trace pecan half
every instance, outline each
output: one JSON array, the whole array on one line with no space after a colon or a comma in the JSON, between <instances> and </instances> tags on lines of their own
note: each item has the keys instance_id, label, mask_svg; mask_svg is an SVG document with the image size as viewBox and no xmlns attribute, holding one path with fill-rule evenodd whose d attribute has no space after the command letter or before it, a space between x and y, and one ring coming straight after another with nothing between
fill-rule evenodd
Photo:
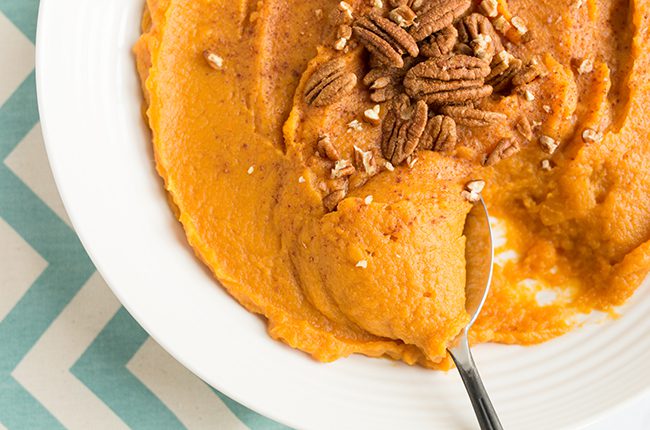
<instances>
[{"instance_id":1,"label":"pecan half","mask_svg":"<svg viewBox=\"0 0 650 430\"><path fill-rule=\"evenodd\" d=\"M415 151L418 146L419 140L426 126L428 109L426 103L419 101L412 105L410 99L402 93L393 103L384 120L382 127L382 138L381 147L383 156L395 166L401 163Z\"/></svg>"},{"instance_id":2,"label":"pecan half","mask_svg":"<svg viewBox=\"0 0 650 430\"><path fill-rule=\"evenodd\" d=\"M446 106L441 108L441 113L453 118L456 124L471 127L482 127L491 125L496 123L503 122L507 119L507 115L500 113L480 110L470 106Z\"/></svg>"},{"instance_id":3,"label":"pecan half","mask_svg":"<svg viewBox=\"0 0 650 430\"><path fill-rule=\"evenodd\" d=\"M492 69L489 75L486 77L485 82L492 86L494 88L494 92L500 92L511 86L513 77L520 71L523 64L521 60L514 57L503 49L494 58L491 65Z\"/></svg>"},{"instance_id":4,"label":"pecan half","mask_svg":"<svg viewBox=\"0 0 650 430\"><path fill-rule=\"evenodd\" d=\"M428 119L425 129L420 139L418 149L431 150L441 152L447 152L452 150L456 147L457 139L456 125L453 119L444 115L437 115Z\"/></svg>"},{"instance_id":5,"label":"pecan half","mask_svg":"<svg viewBox=\"0 0 650 430\"><path fill-rule=\"evenodd\" d=\"M383 102L392 99L403 92L402 81L407 71L407 67L401 68L381 66L371 69L364 77L362 82L370 89L370 99L377 103ZM407 58L406 65L408 66L410 62Z\"/></svg>"},{"instance_id":6,"label":"pecan half","mask_svg":"<svg viewBox=\"0 0 650 430\"><path fill-rule=\"evenodd\" d=\"M396 67L404 67L404 62L402 56L405 52L414 57L419 54L419 49L416 42L411 35L398 25L387 19L382 17L374 10L366 16L359 19L353 24L353 30L359 40L366 48L366 49L385 65Z\"/></svg>"},{"instance_id":7,"label":"pecan half","mask_svg":"<svg viewBox=\"0 0 650 430\"><path fill-rule=\"evenodd\" d=\"M512 140L508 139L502 139L496 146L490 154L486 157L484 164L486 166L491 166L502 160L510 157L518 152L519 152L520 148L518 144Z\"/></svg>"},{"instance_id":8,"label":"pecan half","mask_svg":"<svg viewBox=\"0 0 650 430\"><path fill-rule=\"evenodd\" d=\"M345 62L339 58L335 59L319 65L305 83L304 98L308 104L318 107L326 106L332 104L351 92L357 82L357 78L354 73L345 71Z\"/></svg>"},{"instance_id":9,"label":"pecan half","mask_svg":"<svg viewBox=\"0 0 650 430\"><path fill-rule=\"evenodd\" d=\"M449 58L430 59L415 66L408 71L403 82L407 94L415 99L422 100L430 104L441 105L463 103L479 99L491 95L492 87L484 84L484 78L491 72L488 64L478 58L461 55L456 55Z\"/></svg>"},{"instance_id":10,"label":"pecan half","mask_svg":"<svg viewBox=\"0 0 650 430\"><path fill-rule=\"evenodd\" d=\"M411 29L410 33L416 41L420 41L432 34L448 26L452 25L454 21L465 13L472 4L471 0L430 0L424 4L418 12L419 24Z\"/></svg>"},{"instance_id":11,"label":"pecan half","mask_svg":"<svg viewBox=\"0 0 650 430\"><path fill-rule=\"evenodd\" d=\"M457 25L459 42L468 45L472 50L474 55L489 63L496 53L504 49L499 37L489 19L479 13L474 13L463 18Z\"/></svg>"},{"instance_id":12,"label":"pecan half","mask_svg":"<svg viewBox=\"0 0 650 430\"><path fill-rule=\"evenodd\" d=\"M444 57L450 54L453 50L458 38L458 32L454 26L448 26L430 36L429 40L421 43L420 50L423 55L430 58L435 58Z\"/></svg>"}]
</instances>

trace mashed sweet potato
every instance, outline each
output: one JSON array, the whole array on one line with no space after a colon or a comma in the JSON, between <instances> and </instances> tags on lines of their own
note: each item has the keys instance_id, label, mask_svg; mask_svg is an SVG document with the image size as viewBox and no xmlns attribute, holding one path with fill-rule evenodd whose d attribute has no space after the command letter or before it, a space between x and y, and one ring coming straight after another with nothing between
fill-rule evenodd
<instances>
[{"instance_id":1,"label":"mashed sweet potato","mask_svg":"<svg viewBox=\"0 0 650 430\"><path fill-rule=\"evenodd\" d=\"M326 362L354 353L388 357L431 367L448 368L447 344L470 319L465 310L465 218L471 206L461 195L468 178L484 178L488 184L482 195L506 232L499 257L492 292L472 334L475 341L535 344L562 334L579 324L575 316L595 309L609 312L629 298L650 271L650 127L645 114L650 96L650 56L647 52L649 0L513 0L499 2L499 13L509 20L516 16L526 22L531 40L505 42L521 58L538 57L546 73L517 92L484 100L481 107L504 114L505 122L485 128L458 127L458 145L452 153L425 151L401 165L372 165L373 175L352 174L341 197L329 209L327 199L340 183L335 166L317 145L324 134L343 160L377 153L383 128L363 121L360 114L373 106L361 79L367 71L367 53L351 44L342 57L346 68L359 78L343 102L321 107L304 102L305 86L317 67L337 53L329 42L341 7L338 1L250 0L147 0L142 36L134 49L142 80L157 167L192 247L229 293L250 311L264 315L271 336ZM518 152L495 165L481 166L481 159L505 138L519 139ZM560 148L550 156L535 143L540 136L550 137ZM540 303L538 292L552 289L555 299ZM363 10L371 2L349 1L353 11ZM219 64L208 64L205 51L218 54ZM523 132L519 126L522 116L533 126Z\"/></svg>"}]
</instances>

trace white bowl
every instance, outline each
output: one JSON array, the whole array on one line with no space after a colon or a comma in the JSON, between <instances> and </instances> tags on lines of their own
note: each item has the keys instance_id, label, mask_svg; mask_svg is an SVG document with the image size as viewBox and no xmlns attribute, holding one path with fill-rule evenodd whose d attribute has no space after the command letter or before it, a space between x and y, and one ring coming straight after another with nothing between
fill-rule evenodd
<instances>
[{"instance_id":1,"label":"white bowl","mask_svg":"<svg viewBox=\"0 0 650 430\"><path fill-rule=\"evenodd\" d=\"M131 48L139 33L142 1L42 0L38 28L37 65L38 98L47 149L60 192L76 230L96 266L127 309L162 346L197 375L232 398L269 417L298 428L319 429L474 428L477 424L457 372L434 372L382 360L357 356L323 365L267 337L262 319L248 313L225 293L189 249L182 230L167 205L159 177L155 174L147 129L141 118L141 97ZM555 340L535 347L481 345L475 348L475 358L506 429L573 429L587 425L615 407L645 391L650 385L650 288L646 284L629 303L622 318L599 326L589 326Z\"/></svg>"}]
</instances>

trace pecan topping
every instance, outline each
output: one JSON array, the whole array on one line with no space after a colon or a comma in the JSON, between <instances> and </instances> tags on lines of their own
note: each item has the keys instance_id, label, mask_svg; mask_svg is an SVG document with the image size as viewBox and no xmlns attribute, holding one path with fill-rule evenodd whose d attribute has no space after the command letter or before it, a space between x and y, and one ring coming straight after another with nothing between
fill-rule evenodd
<instances>
[{"instance_id":1,"label":"pecan topping","mask_svg":"<svg viewBox=\"0 0 650 430\"><path fill-rule=\"evenodd\" d=\"M355 163L358 169L363 171L371 176L377 173L378 170L377 163L372 152L373 151L364 151L355 145L354 148L354 155Z\"/></svg>"},{"instance_id":2,"label":"pecan topping","mask_svg":"<svg viewBox=\"0 0 650 430\"><path fill-rule=\"evenodd\" d=\"M506 51L500 51L495 57L492 63L492 70L485 80L490 85L494 88L494 92L499 92L504 90L510 86L513 78L521 69L522 65L522 61L514 57Z\"/></svg>"},{"instance_id":3,"label":"pecan topping","mask_svg":"<svg viewBox=\"0 0 650 430\"><path fill-rule=\"evenodd\" d=\"M539 77L543 75L544 71L541 65L537 61L533 61L527 65L523 68L513 77L512 82L512 86L520 86L525 85L533 81Z\"/></svg>"},{"instance_id":4,"label":"pecan topping","mask_svg":"<svg viewBox=\"0 0 650 430\"><path fill-rule=\"evenodd\" d=\"M578 64L577 69L578 73L582 75L583 74L591 73L592 72L594 67L593 60L589 58L585 58Z\"/></svg>"},{"instance_id":5,"label":"pecan topping","mask_svg":"<svg viewBox=\"0 0 650 430\"><path fill-rule=\"evenodd\" d=\"M546 135L543 135L539 137L539 142L542 148L545 152L549 154L553 154L557 149L559 147L559 143L554 139Z\"/></svg>"},{"instance_id":6,"label":"pecan topping","mask_svg":"<svg viewBox=\"0 0 650 430\"><path fill-rule=\"evenodd\" d=\"M363 118L364 120L372 125L378 125L381 121L381 119L379 115L380 113L380 109L381 109L379 104L376 104L373 108L365 110L363 114Z\"/></svg>"},{"instance_id":7,"label":"pecan topping","mask_svg":"<svg viewBox=\"0 0 650 430\"><path fill-rule=\"evenodd\" d=\"M479 10L485 15L493 18L497 16L498 14L498 5L497 0L482 0L479 4Z\"/></svg>"},{"instance_id":8,"label":"pecan topping","mask_svg":"<svg viewBox=\"0 0 650 430\"><path fill-rule=\"evenodd\" d=\"M584 142L588 143L595 142L599 142L603 140L604 135L600 132L590 128L586 128L582 133L582 137Z\"/></svg>"},{"instance_id":9,"label":"pecan topping","mask_svg":"<svg viewBox=\"0 0 650 430\"><path fill-rule=\"evenodd\" d=\"M431 59L416 65L407 72L404 81L406 92L411 97L436 105L441 105L467 102L485 97L491 94L492 88L484 83L484 78L490 74L490 66L478 58L461 55L456 55L449 58Z\"/></svg>"},{"instance_id":10,"label":"pecan topping","mask_svg":"<svg viewBox=\"0 0 650 430\"><path fill-rule=\"evenodd\" d=\"M435 58L444 57L450 54L453 50L458 38L458 32L454 26L448 26L430 36L430 39L421 45L420 50L423 55L430 58Z\"/></svg>"},{"instance_id":11,"label":"pecan topping","mask_svg":"<svg viewBox=\"0 0 650 430\"><path fill-rule=\"evenodd\" d=\"M496 112L484 111L475 108L471 106L446 106L441 109L441 113L445 114L453 119L457 125L462 125L470 127L482 127L505 121L507 118L506 114Z\"/></svg>"},{"instance_id":12,"label":"pecan topping","mask_svg":"<svg viewBox=\"0 0 650 430\"><path fill-rule=\"evenodd\" d=\"M401 27L410 27L415 23L417 16L413 10L407 5L402 5L390 11L389 16L390 20L394 22Z\"/></svg>"},{"instance_id":13,"label":"pecan topping","mask_svg":"<svg viewBox=\"0 0 650 430\"><path fill-rule=\"evenodd\" d=\"M520 149L517 143L509 139L502 139L496 146L490 154L486 157L484 164L486 166L491 166L504 159L508 158L517 153Z\"/></svg>"},{"instance_id":14,"label":"pecan topping","mask_svg":"<svg viewBox=\"0 0 650 430\"><path fill-rule=\"evenodd\" d=\"M336 161L340 159L340 155L338 151L331 141L329 135L325 134L320 136L317 144L317 150L319 154L322 158L326 158L332 161Z\"/></svg>"},{"instance_id":15,"label":"pecan topping","mask_svg":"<svg viewBox=\"0 0 650 430\"><path fill-rule=\"evenodd\" d=\"M344 199L348 191L344 188L340 189L337 189L323 198L323 204L328 211L332 211L335 210L340 201Z\"/></svg>"},{"instance_id":16,"label":"pecan topping","mask_svg":"<svg viewBox=\"0 0 650 430\"><path fill-rule=\"evenodd\" d=\"M526 116L520 116L514 126L516 131L523 136L526 140L530 141L533 137L533 133L531 124Z\"/></svg>"},{"instance_id":17,"label":"pecan topping","mask_svg":"<svg viewBox=\"0 0 650 430\"><path fill-rule=\"evenodd\" d=\"M477 179L479 180L473 180L469 182L465 185L465 188L461 194L466 200L472 203L475 203L479 201L481 197L481 192L485 189L486 182L483 180Z\"/></svg>"},{"instance_id":18,"label":"pecan topping","mask_svg":"<svg viewBox=\"0 0 650 430\"><path fill-rule=\"evenodd\" d=\"M489 63L496 53L503 50L503 46L494 28L488 18L478 13L474 13L461 20L458 24L458 38L460 42L467 45L471 48L474 55Z\"/></svg>"},{"instance_id":19,"label":"pecan topping","mask_svg":"<svg viewBox=\"0 0 650 430\"><path fill-rule=\"evenodd\" d=\"M493 25L495 29L505 36L509 32L512 27L511 25L506 18L502 15L498 15L493 21Z\"/></svg>"},{"instance_id":20,"label":"pecan topping","mask_svg":"<svg viewBox=\"0 0 650 430\"><path fill-rule=\"evenodd\" d=\"M454 21L465 13L471 5L471 0L429 0L418 12L419 24L411 29L410 33L416 41L420 41L432 34L448 26L452 25Z\"/></svg>"},{"instance_id":21,"label":"pecan topping","mask_svg":"<svg viewBox=\"0 0 650 430\"><path fill-rule=\"evenodd\" d=\"M416 150L421 136L426 126L428 109L425 101L419 101L412 105L409 98L405 95L400 95L393 103L385 118L382 128L382 138L381 147L383 156L394 165L400 164Z\"/></svg>"},{"instance_id":22,"label":"pecan topping","mask_svg":"<svg viewBox=\"0 0 650 430\"><path fill-rule=\"evenodd\" d=\"M342 59L338 58L319 65L313 73L307 80L305 84L304 98L307 103L317 107L327 106L337 101L350 92L356 84L357 80L356 75L350 72L345 72L345 63Z\"/></svg>"},{"instance_id":23,"label":"pecan topping","mask_svg":"<svg viewBox=\"0 0 650 430\"><path fill-rule=\"evenodd\" d=\"M342 160L336 161L334 168L332 168L331 173L331 178L336 179L345 177L350 176L355 173L356 170L349 160L344 159Z\"/></svg>"},{"instance_id":24,"label":"pecan topping","mask_svg":"<svg viewBox=\"0 0 650 430\"><path fill-rule=\"evenodd\" d=\"M456 147L457 140L456 125L453 119L444 115L437 115L430 118L420 139L418 149L431 150L441 152L448 152L452 150Z\"/></svg>"},{"instance_id":25,"label":"pecan topping","mask_svg":"<svg viewBox=\"0 0 650 430\"><path fill-rule=\"evenodd\" d=\"M380 62L388 66L399 67L404 67L404 62L402 55L406 52L415 58L419 53L419 49L416 42L411 35L398 25L380 16L377 12L373 11L368 15L357 20L354 25L353 29L359 40L371 54L374 54Z\"/></svg>"},{"instance_id":26,"label":"pecan topping","mask_svg":"<svg viewBox=\"0 0 650 430\"><path fill-rule=\"evenodd\" d=\"M403 92L402 81L407 70L393 67L386 67L382 66L371 69L363 79L363 83L370 88L370 99L377 103L383 102L391 99Z\"/></svg>"},{"instance_id":27,"label":"pecan topping","mask_svg":"<svg viewBox=\"0 0 650 430\"><path fill-rule=\"evenodd\" d=\"M222 70L224 61L222 57L217 54L213 51L208 49L203 52L203 55L209 66L216 70Z\"/></svg>"}]
</instances>

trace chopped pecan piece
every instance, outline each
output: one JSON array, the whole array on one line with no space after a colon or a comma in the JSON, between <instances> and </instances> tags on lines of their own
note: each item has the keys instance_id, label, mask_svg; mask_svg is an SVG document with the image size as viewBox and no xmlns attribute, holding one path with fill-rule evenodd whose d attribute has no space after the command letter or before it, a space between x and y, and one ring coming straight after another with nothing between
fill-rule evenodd
<instances>
[{"instance_id":1,"label":"chopped pecan piece","mask_svg":"<svg viewBox=\"0 0 650 430\"><path fill-rule=\"evenodd\" d=\"M380 16L375 10L366 16L359 19L353 24L353 30L359 40L368 50L372 54L384 65L396 67L404 67L404 62L402 56L405 52L414 57L419 54L419 49L416 42L411 35L402 28L389 20Z\"/></svg>"},{"instance_id":2,"label":"chopped pecan piece","mask_svg":"<svg viewBox=\"0 0 650 430\"><path fill-rule=\"evenodd\" d=\"M415 38L416 41L420 41L432 34L448 26L452 25L454 21L465 13L472 4L472 0L430 0L424 4L418 12L419 23L410 30L411 35Z\"/></svg>"},{"instance_id":3,"label":"chopped pecan piece","mask_svg":"<svg viewBox=\"0 0 650 430\"><path fill-rule=\"evenodd\" d=\"M398 25L405 28L412 26L415 22L417 16L413 10L407 5L402 5L390 11L389 18Z\"/></svg>"},{"instance_id":4,"label":"chopped pecan piece","mask_svg":"<svg viewBox=\"0 0 650 430\"><path fill-rule=\"evenodd\" d=\"M444 57L450 54L453 50L458 38L458 32L454 26L448 26L430 36L428 41L423 42L420 47L420 50L423 55L430 58L435 58Z\"/></svg>"},{"instance_id":5,"label":"chopped pecan piece","mask_svg":"<svg viewBox=\"0 0 650 430\"><path fill-rule=\"evenodd\" d=\"M339 203L346 197L347 191L344 187L343 189L338 189L329 194L323 198L323 204L328 211L332 211L335 210Z\"/></svg>"},{"instance_id":6,"label":"chopped pecan piece","mask_svg":"<svg viewBox=\"0 0 650 430\"><path fill-rule=\"evenodd\" d=\"M588 143L595 142L599 142L603 140L604 135L600 132L590 128L586 128L582 133L582 137L584 142Z\"/></svg>"},{"instance_id":7,"label":"chopped pecan piece","mask_svg":"<svg viewBox=\"0 0 650 430\"><path fill-rule=\"evenodd\" d=\"M354 148L354 156L355 162L357 169L363 171L371 176L377 173L378 170L377 163L373 154L372 151L364 151L360 148L355 145Z\"/></svg>"},{"instance_id":8,"label":"chopped pecan piece","mask_svg":"<svg viewBox=\"0 0 650 430\"><path fill-rule=\"evenodd\" d=\"M533 81L544 74L544 70L538 61L533 60L519 71L512 79L512 85L516 87L519 86L525 85Z\"/></svg>"},{"instance_id":9,"label":"chopped pecan piece","mask_svg":"<svg viewBox=\"0 0 650 430\"><path fill-rule=\"evenodd\" d=\"M355 173L356 170L349 160L344 159L342 160L336 161L335 165L331 171L331 178L336 179L345 177L350 176Z\"/></svg>"},{"instance_id":10,"label":"chopped pecan piece","mask_svg":"<svg viewBox=\"0 0 650 430\"><path fill-rule=\"evenodd\" d=\"M331 141L330 136L326 134L319 136L317 144L317 150L319 154L322 158L326 158L332 161L337 161L340 159L340 155L338 151Z\"/></svg>"},{"instance_id":11,"label":"chopped pecan piece","mask_svg":"<svg viewBox=\"0 0 650 430\"><path fill-rule=\"evenodd\" d=\"M523 64L521 60L514 57L504 50L498 53L494 58L491 65L492 69L489 75L486 77L485 82L492 86L494 88L494 92L500 92L508 88L512 83L513 77L520 71Z\"/></svg>"},{"instance_id":12,"label":"chopped pecan piece","mask_svg":"<svg viewBox=\"0 0 650 430\"><path fill-rule=\"evenodd\" d=\"M458 38L460 42L466 44L471 48L474 55L489 63L496 54L504 49L499 37L489 19L477 12L463 18L458 24Z\"/></svg>"},{"instance_id":13,"label":"chopped pecan piece","mask_svg":"<svg viewBox=\"0 0 650 430\"><path fill-rule=\"evenodd\" d=\"M517 143L510 139L502 139L496 146L490 154L486 157L484 164L486 166L491 166L502 160L510 157L518 152L519 152L520 148Z\"/></svg>"},{"instance_id":14,"label":"chopped pecan piece","mask_svg":"<svg viewBox=\"0 0 650 430\"><path fill-rule=\"evenodd\" d=\"M349 25L345 24L343 24L338 27L337 32L337 38L350 39L352 35L352 29Z\"/></svg>"},{"instance_id":15,"label":"chopped pecan piece","mask_svg":"<svg viewBox=\"0 0 650 430\"><path fill-rule=\"evenodd\" d=\"M421 100L412 105L408 96L401 94L393 103L384 120L382 127L382 138L381 147L383 156L394 165L400 164L416 150L421 136L426 126L428 109L426 103Z\"/></svg>"},{"instance_id":16,"label":"chopped pecan piece","mask_svg":"<svg viewBox=\"0 0 650 430\"><path fill-rule=\"evenodd\" d=\"M527 140L529 141L533 139L533 134L532 127L527 117L522 115L522 116L518 118L517 122L515 124L515 130L520 134Z\"/></svg>"},{"instance_id":17,"label":"chopped pecan piece","mask_svg":"<svg viewBox=\"0 0 650 430\"><path fill-rule=\"evenodd\" d=\"M437 115L428 119L428 121L419 143L418 149L438 151L439 152L448 152L452 150L456 147L457 139L456 125L453 119L445 115Z\"/></svg>"},{"instance_id":18,"label":"chopped pecan piece","mask_svg":"<svg viewBox=\"0 0 650 430\"><path fill-rule=\"evenodd\" d=\"M203 52L203 55L206 61L208 62L209 66L216 70L222 70L224 61L222 57L217 54L213 51L209 49Z\"/></svg>"},{"instance_id":19,"label":"chopped pecan piece","mask_svg":"<svg viewBox=\"0 0 650 430\"><path fill-rule=\"evenodd\" d=\"M446 106L441 108L441 113L445 114L453 119L457 125L461 125L471 127L482 127L491 125L496 123L503 122L507 119L506 115L502 113L479 110L471 106Z\"/></svg>"},{"instance_id":20,"label":"chopped pecan piece","mask_svg":"<svg viewBox=\"0 0 650 430\"><path fill-rule=\"evenodd\" d=\"M365 110L363 114L363 119L367 122L372 125L377 125L381 122L380 113L380 105L376 104L373 108Z\"/></svg>"},{"instance_id":21,"label":"chopped pecan piece","mask_svg":"<svg viewBox=\"0 0 650 430\"><path fill-rule=\"evenodd\" d=\"M539 141L540 145L545 152L549 154L554 154L558 147L559 147L559 143L554 139L549 136L545 135L543 135L539 137Z\"/></svg>"},{"instance_id":22,"label":"chopped pecan piece","mask_svg":"<svg viewBox=\"0 0 650 430\"><path fill-rule=\"evenodd\" d=\"M495 20L494 18L493 24L494 28L503 35L505 36L509 32L512 27L511 25L506 18L502 15L498 15Z\"/></svg>"},{"instance_id":23,"label":"chopped pecan piece","mask_svg":"<svg viewBox=\"0 0 650 430\"><path fill-rule=\"evenodd\" d=\"M338 38L333 44L333 48L338 51L341 51L345 49L347 45L347 39L343 38Z\"/></svg>"},{"instance_id":24,"label":"chopped pecan piece","mask_svg":"<svg viewBox=\"0 0 650 430\"><path fill-rule=\"evenodd\" d=\"M465 189L462 191L461 195L468 201L472 203L478 202L481 198L481 192L485 189L486 182L483 180L477 179L479 180L473 180L469 182L465 185Z\"/></svg>"},{"instance_id":25,"label":"chopped pecan piece","mask_svg":"<svg viewBox=\"0 0 650 430\"><path fill-rule=\"evenodd\" d=\"M348 20L354 19L353 18L353 9L351 5L345 1L340 1L338 7L339 10L343 12Z\"/></svg>"},{"instance_id":26,"label":"chopped pecan piece","mask_svg":"<svg viewBox=\"0 0 650 430\"><path fill-rule=\"evenodd\" d=\"M307 103L317 107L322 107L334 103L344 96L351 92L357 82L356 74L345 71L345 62L339 58L335 59L319 65L313 73L307 80L305 84L304 98Z\"/></svg>"},{"instance_id":27,"label":"chopped pecan piece","mask_svg":"<svg viewBox=\"0 0 650 430\"><path fill-rule=\"evenodd\" d=\"M593 71L594 65L593 60L589 58L585 58L577 64L577 70L580 75L590 73Z\"/></svg>"},{"instance_id":28,"label":"chopped pecan piece","mask_svg":"<svg viewBox=\"0 0 650 430\"><path fill-rule=\"evenodd\" d=\"M498 4L497 0L482 0L479 4L479 10L486 16L494 18L498 15Z\"/></svg>"},{"instance_id":29,"label":"chopped pecan piece","mask_svg":"<svg viewBox=\"0 0 650 430\"><path fill-rule=\"evenodd\" d=\"M377 103L383 102L391 99L403 92L402 81L407 69L381 66L372 69L363 77L363 83L370 89L370 99ZM406 61L408 66L409 61Z\"/></svg>"},{"instance_id":30,"label":"chopped pecan piece","mask_svg":"<svg viewBox=\"0 0 650 430\"><path fill-rule=\"evenodd\" d=\"M431 59L416 65L407 72L403 82L407 94L415 99L422 100L430 104L442 105L467 102L480 99L491 94L493 88L484 84L484 78L490 74L490 66L478 58L461 55L456 55L449 58Z\"/></svg>"},{"instance_id":31,"label":"chopped pecan piece","mask_svg":"<svg viewBox=\"0 0 650 430\"><path fill-rule=\"evenodd\" d=\"M528 28L524 20L521 18L517 16L513 16L510 21L511 21L512 26L515 27L516 31L521 35L528 33Z\"/></svg>"}]
</instances>

